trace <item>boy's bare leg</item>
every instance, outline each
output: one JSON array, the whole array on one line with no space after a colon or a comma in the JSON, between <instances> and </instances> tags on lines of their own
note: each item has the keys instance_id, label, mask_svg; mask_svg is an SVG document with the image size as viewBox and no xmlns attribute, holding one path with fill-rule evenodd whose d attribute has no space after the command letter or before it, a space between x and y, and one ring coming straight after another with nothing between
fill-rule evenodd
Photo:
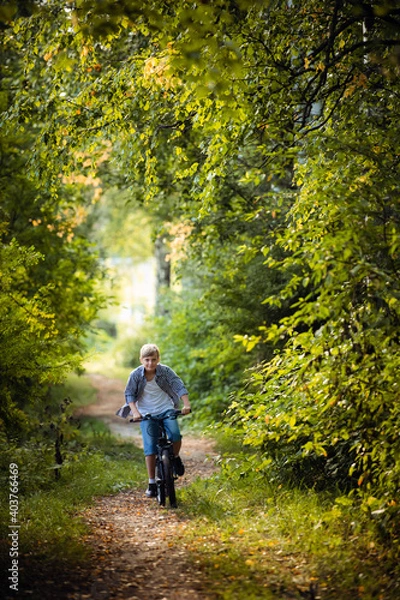
<instances>
[{"instance_id":1,"label":"boy's bare leg","mask_svg":"<svg viewBox=\"0 0 400 600\"><path fill-rule=\"evenodd\" d=\"M181 448L182 442L180 441L176 441L178 442L173 442L173 450L175 458L177 455L178 457Z\"/></svg>"},{"instance_id":2,"label":"boy's bare leg","mask_svg":"<svg viewBox=\"0 0 400 600\"><path fill-rule=\"evenodd\" d=\"M145 459L149 479L155 479L155 475L156 455L154 454L150 455L146 455Z\"/></svg>"}]
</instances>

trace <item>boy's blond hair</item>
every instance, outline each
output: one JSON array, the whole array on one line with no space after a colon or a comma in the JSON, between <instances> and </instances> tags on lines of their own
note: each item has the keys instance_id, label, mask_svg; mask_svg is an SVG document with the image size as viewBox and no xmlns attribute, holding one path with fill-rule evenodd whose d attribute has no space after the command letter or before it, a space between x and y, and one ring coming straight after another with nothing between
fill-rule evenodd
<instances>
[{"instance_id":1,"label":"boy's blond hair","mask_svg":"<svg viewBox=\"0 0 400 600\"><path fill-rule=\"evenodd\" d=\"M151 356L156 355L158 360L160 360L160 352L158 347L154 344L146 344L144 345L143 345L140 351L140 359Z\"/></svg>"}]
</instances>

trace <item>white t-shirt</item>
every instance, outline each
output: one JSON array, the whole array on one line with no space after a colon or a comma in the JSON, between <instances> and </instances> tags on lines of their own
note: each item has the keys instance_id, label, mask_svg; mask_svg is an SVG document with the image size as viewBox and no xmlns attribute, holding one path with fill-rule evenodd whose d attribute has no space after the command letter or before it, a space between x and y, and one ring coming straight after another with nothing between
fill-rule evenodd
<instances>
[{"instance_id":1,"label":"white t-shirt","mask_svg":"<svg viewBox=\"0 0 400 600\"><path fill-rule=\"evenodd\" d=\"M149 414L154 415L160 414L174 407L172 399L159 387L154 378L146 383L142 397L136 403L138 410L142 416Z\"/></svg>"}]
</instances>

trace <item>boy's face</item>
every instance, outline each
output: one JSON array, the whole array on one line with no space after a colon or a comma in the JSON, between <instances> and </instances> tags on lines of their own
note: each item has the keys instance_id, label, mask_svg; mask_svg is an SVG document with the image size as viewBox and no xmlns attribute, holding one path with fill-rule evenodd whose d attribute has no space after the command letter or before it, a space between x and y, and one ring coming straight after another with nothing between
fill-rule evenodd
<instances>
[{"instance_id":1,"label":"boy's face","mask_svg":"<svg viewBox=\"0 0 400 600\"><path fill-rule=\"evenodd\" d=\"M142 364L147 372L154 372L159 361L159 360L156 354L153 354L153 355L142 357L140 360Z\"/></svg>"}]
</instances>

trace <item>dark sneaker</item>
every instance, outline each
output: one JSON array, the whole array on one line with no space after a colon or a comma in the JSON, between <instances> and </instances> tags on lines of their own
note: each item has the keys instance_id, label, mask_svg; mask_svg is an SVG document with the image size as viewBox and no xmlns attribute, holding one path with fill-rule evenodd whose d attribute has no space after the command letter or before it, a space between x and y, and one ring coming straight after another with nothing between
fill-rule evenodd
<instances>
[{"instance_id":1,"label":"dark sneaker","mask_svg":"<svg viewBox=\"0 0 400 600\"><path fill-rule=\"evenodd\" d=\"M177 476L183 476L185 471L185 469L181 459L180 456L176 456L175 458L174 456L174 470Z\"/></svg>"},{"instance_id":2,"label":"dark sneaker","mask_svg":"<svg viewBox=\"0 0 400 600\"><path fill-rule=\"evenodd\" d=\"M155 497L157 497L157 485L152 483L150 484L149 484L148 488L145 493L146 497L150 498Z\"/></svg>"}]
</instances>

